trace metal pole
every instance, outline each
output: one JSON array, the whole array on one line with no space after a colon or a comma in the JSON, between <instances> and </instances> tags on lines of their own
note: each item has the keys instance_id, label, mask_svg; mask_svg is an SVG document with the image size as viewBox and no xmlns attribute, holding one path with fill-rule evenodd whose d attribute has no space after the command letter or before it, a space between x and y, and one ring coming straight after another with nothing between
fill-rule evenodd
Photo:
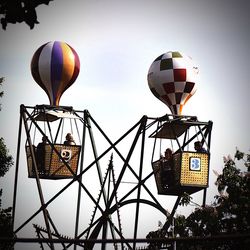
<instances>
[{"instance_id":1,"label":"metal pole","mask_svg":"<svg viewBox=\"0 0 250 250\"><path fill-rule=\"evenodd\" d=\"M175 231L174 233L175 227L175 219L174 216L172 220L173 232L172 237L175 238ZM176 250L176 241L173 241L173 250Z\"/></svg>"},{"instance_id":2,"label":"metal pole","mask_svg":"<svg viewBox=\"0 0 250 250\"><path fill-rule=\"evenodd\" d=\"M213 122L211 121L207 122L209 123L208 128L209 126L208 140L208 145L209 151L210 153L211 139L211 135L213 124Z\"/></svg>"},{"instance_id":3,"label":"metal pole","mask_svg":"<svg viewBox=\"0 0 250 250\"><path fill-rule=\"evenodd\" d=\"M107 238L107 222L106 218L104 218L103 223L102 235L102 239L106 240ZM101 248L101 250L106 250L106 243L103 242Z\"/></svg>"},{"instance_id":4,"label":"metal pole","mask_svg":"<svg viewBox=\"0 0 250 250\"><path fill-rule=\"evenodd\" d=\"M20 108L20 113L19 124L18 141L17 147L16 164L15 178L14 185L13 201L12 214L12 230L14 233L14 223L15 219L16 201L17 189L18 177L19 163L20 151L21 139L22 123L21 106Z\"/></svg>"},{"instance_id":5,"label":"metal pole","mask_svg":"<svg viewBox=\"0 0 250 250\"><path fill-rule=\"evenodd\" d=\"M21 105L21 112L23 117L25 130L26 130L27 139L30 146L32 159L33 160L35 173L37 186L40 200L41 201L42 209L46 226L49 238L50 239L52 239L52 237L49 224L48 216L48 212L46 208L42 191L39 175L37 168L37 164L35 160L35 156L30 136L28 129L27 120L25 113L25 106L23 105ZM51 245L51 249L54 250L54 246L52 242Z\"/></svg>"},{"instance_id":6,"label":"metal pole","mask_svg":"<svg viewBox=\"0 0 250 250\"><path fill-rule=\"evenodd\" d=\"M211 139L211 135L213 123L214 122L210 121L209 120L206 132L208 137L208 141L207 145L209 154L209 159L210 157L210 153ZM203 202L202 206L205 207L206 203L207 188L204 189L203 198ZM209 174L209 170L208 168L208 172Z\"/></svg>"},{"instance_id":7,"label":"metal pole","mask_svg":"<svg viewBox=\"0 0 250 250\"><path fill-rule=\"evenodd\" d=\"M204 188L203 195L203 200L202 207L205 207L206 203L206 198L207 188Z\"/></svg>"},{"instance_id":8,"label":"metal pole","mask_svg":"<svg viewBox=\"0 0 250 250\"><path fill-rule=\"evenodd\" d=\"M136 210L135 217L134 234L134 239L138 238L137 237L138 226L139 216L139 207L140 203L139 203L141 192L142 171L143 165L144 148L145 140L145 125L147 121L147 117L143 117L145 118L142 121L142 130L143 128L142 135L141 151L140 162L139 174L138 183L137 197ZM133 248L134 250L136 246L136 242L134 242L133 244Z\"/></svg>"},{"instance_id":9,"label":"metal pole","mask_svg":"<svg viewBox=\"0 0 250 250\"><path fill-rule=\"evenodd\" d=\"M76 215L75 232L75 239L76 239L78 235L79 221L80 214L81 196L81 190L82 192L81 184L80 184L82 181L82 175L80 175L79 182L78 191L77 206ZM85 122L87 121L87 114L88 113L84 112L84 121L85 121L83 125L82 143L81 156L80 169L80 173L81 173L83 169L84 155L85 144L86 130L86 126ZM75 243L74 245L74 250L78 249L77 248L77 246Z\"/></svg>"}]
</instances>

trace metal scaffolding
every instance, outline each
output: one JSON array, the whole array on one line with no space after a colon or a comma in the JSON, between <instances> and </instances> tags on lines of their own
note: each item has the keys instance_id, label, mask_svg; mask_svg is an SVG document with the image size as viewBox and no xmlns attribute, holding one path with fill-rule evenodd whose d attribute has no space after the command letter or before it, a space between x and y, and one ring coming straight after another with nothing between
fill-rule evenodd
<instances>
[{"instance_id":1,"label":"metal scaffolding","mask_svg":"<svg viewBox=\"0 0 250 250\"><path fill-rule=\"evenodd\" d=\"M94 119L87 110L77 111L70 107L39 105L32 107L21 105L17 148L16 167L13 200L13 230L16 238L29 223L33 222L37 236L42 248L45 241L47 246L51 249L57 249L54 243L61 240L61 249L84 247L84 249L93 249L99 240L101 250L105 250L109 241L113 242L113 249L136 249L138 245L138 234L141 223L140 219L142 205L146 205L166 216L166 202L163 206L156 191L156 185L152 189L152 180L155 173L150 165L153 161L157 142L162 139L174 140L177 144L175 153L187 152L186 148L199 136L206 147L210 156L210 150L212 122L199 122L196 117L186 116L174 116L168 115L158 118L143 117L117 140L113 142ZM21 223L16 226L17 191L19 187L19 168L24 163L19 161L23 146L21 142L24 124L26 153L29 177L35 179L40 203L40 207ZM50 206L58 200L71 185L77 185L75 212L70 216L74 222L74 231L70 236L63 236L59 229L58 224L50 210ZM73 169L73 149L69 147L64 147L60 139L65 120L69 120L71 129L76 124L75 134L80 138L78 145L79 150L75 153L77 161L77 168ZM37 133L41 136L46 136L49 150L45 159L46 165L45 172L41 172L37 162L36 151L32 137L33 131L35 138ZM54 181L54 186L61 178L67 183L51 197L46 199L44 193L44 189L42 185L43 179ZM176 200L169 217L163 227L164 231L168 229L183 194L186 190L185 186L170 195L176 195ZM89 224L82 223L82 219L85 215L86 208L82 201L87 198L93 205L93 212L88 219ZM153 150L151 162L145 162L145 146L149 139L152 143ZM133 205L131 220L124 220L121 209L129 205ZM90 172L94 174L93 181L99 190L93 192L93 186L86 182ZM203 206L206 199L206 186L197 187L190 193L203 190ZM127 223L133 226L129 236L125 233L122 226ZM44 225L40 226L33 221L42 213ZM100 138L106 142L100 151L98 145ZM127 175L133 180L131 185L127 184L125 189L121 187L128 182ZM125 140L126 150L121 150L120 146ZM194 134L190 135L190 128L196 128ZM70 155L71 159L65 158L65 152ZM102 167L105 162L107 167Z\"/></svg>"}]
</instances>

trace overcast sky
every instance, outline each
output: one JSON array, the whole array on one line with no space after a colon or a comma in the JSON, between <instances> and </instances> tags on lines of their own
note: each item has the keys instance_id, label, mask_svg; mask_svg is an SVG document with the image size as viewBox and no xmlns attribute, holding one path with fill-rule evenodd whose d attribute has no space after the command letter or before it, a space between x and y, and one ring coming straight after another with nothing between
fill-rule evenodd
<instances>
[{"instance_id":1,"label":"overcast sky","mask_svg":"<svg viewBox=\"0 0 250 250\"><path fill-rule=\"evenodd\" d=\"M37 9L39 24L32 30L25 24L8 24L6 31L0 30L0 75L5 77L3 88L5 95L1 100L2 106L0 132L0 136L4 137L11 154L15 157L16 151L20 104L31 105L50 103L45 93L34 81L30 72L30 61L36 49L44 43L55 40L68 42L77 52L81 62L81 68L79 76L75 83L65 92L59 104L72 106L76 109L81 110L87 109L112 139L121 135L144 115L152 117L158 117L171 112L165 105L153 96L148 87L147 78L148 69L156 57L168 51L181 51L192 57L199 67L199 74L200 80L197 86L197 91L183 109L183 115L196 115L202 121L212 120L214 124L212 136L211 155L211 168L221 172L223 164L222 157L228 154L233 155L236 147L245 152L249 152L250 146L250 135L249 131L250 117L250 86L249 81L250 59L250 2L246 0L231 1L225 0L178 0L174 1L162 0L129 0L125 1L105 0L76 0L72 1L60 0L54 0L49 6L43 5ZM11 196L14 179L14 166L0 183L5 187L4 205L11 205L12 198L5 196ZM208 190L208 198L210 202L216 193L213 174L210 170L210 186ZM158 218L156 215L155 224L151 226L153 231L157 225Z\"/></svg>"}]
</instances>

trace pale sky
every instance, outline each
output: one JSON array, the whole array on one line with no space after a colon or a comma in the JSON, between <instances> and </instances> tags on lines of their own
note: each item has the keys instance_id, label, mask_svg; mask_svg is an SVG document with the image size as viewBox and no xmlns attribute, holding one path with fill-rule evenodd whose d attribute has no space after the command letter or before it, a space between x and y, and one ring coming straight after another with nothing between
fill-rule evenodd
<instances>
[{"instance_id":1,"label":"pale sky","mask_svg":"<svg viewBox=\"0 0 250 250\"><path fill-rule=\"evenodd\" d=\"M48 41L63 41L71 45L78 53L81 64L80 73L75 83L62 96L60 104L71 106L78 110L88 109L111 139L115 139L120 136L143 116L158 117L170 112L167 106L155 98L148 87L147 78L148 69L156 57L168 51L181 51L190 56L199 66L199 81L196 92L183 109L183 115L196 115L200 121L214 121L212 136L210 171L210 186L208 190L208 203L212 201L216 191L212 169L221 172L223 165L222 157L229 154L233 156L236 147L245 152L250 150L250 136L249 132L250 116L250 86L249 81L250 59L250 4L248 0L231 1L181 0L172 1L164 0L129 0L125 1L103 0L76 0L72 1L54 0L49 6L43 5L37 9L39 24L32 30L25 24L8 24L6 31L0 30L0 76L6 77L2 90L6 93L1 100L2 105L0 133L15 159L17 140L20 104L31 106L50 103L45 93L34 81L30 72L30 61L37 48ZM3 206L11 206L14 177L14 166L1 181L0 185L4 187ZM164 219L156 217L149 221L148 231L157 229L157 222ZM24 183L28 176L23 172L22 177ZM25 167L25 156L21 156ZM28 197L38 195L30 193Z\"/></svg>"}]
</instances>

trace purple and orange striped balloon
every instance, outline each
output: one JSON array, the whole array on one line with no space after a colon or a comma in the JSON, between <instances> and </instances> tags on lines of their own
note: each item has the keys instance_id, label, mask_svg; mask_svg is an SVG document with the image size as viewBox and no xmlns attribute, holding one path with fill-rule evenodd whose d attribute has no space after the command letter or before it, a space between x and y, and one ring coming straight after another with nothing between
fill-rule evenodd
<instances>
[{"instance_id":1,"label":"purple and orange striped balloon","mask_svg":"<svg viewBox=\"0 0 250 250\"><path fill-rule=\"evenodd\" d=\"M50 101L50 105L58 106L61 97L65 90L69 88L73 84L77 77L79 73L80 69L80 61L78 56L75 50L71 46L64 42L56 41L53 42L49 42L43 45L35 52L31 61L31 72L34 79L39 85L47 94Z\"/></svg>"}]
</instances>

